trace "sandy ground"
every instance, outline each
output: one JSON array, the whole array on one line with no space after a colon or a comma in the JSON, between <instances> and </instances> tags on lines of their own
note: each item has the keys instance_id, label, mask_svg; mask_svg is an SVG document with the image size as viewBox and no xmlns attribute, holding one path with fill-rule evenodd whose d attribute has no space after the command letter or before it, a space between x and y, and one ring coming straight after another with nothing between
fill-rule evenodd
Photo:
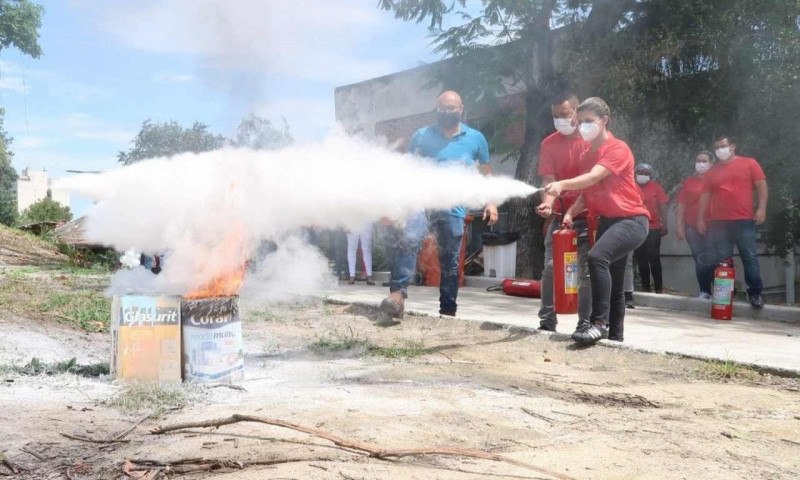
<instances>
[{"instance_id":1,"label":"sandy ground","mask_svg":"<svg viewBox=\"0 0 800 480\"><path fill-rule=\"evenodd\" d=\"M543 336L449 319L410 316L400 325L388 328L374 325L375 313L360 307L325 305L260 309L243 303L247 358L245 391L223 388L194 388L189 405L143 421L119 443L92 443L64 438L61 432L101 440L114 439L153 411L122 411L108 403L124 387L107 378L85 378L72 375L31 376L0 370L0 450L20 471L16 478L125 479L125 460L173 464L182 459L195 459L191 464L173 468L169 478L272 479L432 479L555 478L549 475L501 462L436 455L386 460L371 458L303 433L262 424L240 423L213 429L196 428L163 435L151 435L148 430L158 425L226 417L235 413L270 417L324 430L345 439L391 449L437 447L477 449L501 455L577 479L795 479L800 468L800 384L797 380L758 375L726 381L713 380L708 363L601 347L580 350ZM107 360L108 334L85 334L57 323L39 324L5 314L0 319L1 360L20 363L27 355L59 360L74 356L87 363ZM126 478L164 478L166 467L141 467ZM213 468L209 471L181 473L173 469ZM261 464L238 469L236 462ZM411 354L412 358L389 358L402 353ZM228 467L218 468L219 460L229 460ZM0 476L9 472L0 465Z\"/></svg>"}]
</instances>

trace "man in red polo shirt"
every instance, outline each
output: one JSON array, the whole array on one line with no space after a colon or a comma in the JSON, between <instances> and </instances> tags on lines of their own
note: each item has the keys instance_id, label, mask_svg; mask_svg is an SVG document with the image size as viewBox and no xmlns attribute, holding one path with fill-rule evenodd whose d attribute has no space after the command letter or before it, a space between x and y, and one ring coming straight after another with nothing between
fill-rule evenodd
<instances>
[{"instance_id":1,"label":"man in red polo shirt","mask_svg":"<svg viewBox=\"0 0 800 480\"><path fill-rule=\"evenodd\" d=\"M641 163L635 167L635 178L644 203L650 215L650 223L648 235L644 243L634 251L634 257L637 261L642 290L646 292L650 292L651 274L655 293L660 294L663 288L662 269L660 254L661 238L668 233L666 223L668 198L661 184L653 179L653 169L648 163Z\"/></svg>"},{"instance_id":2,"label":"man in red polo shirt","mask_svg":"<svg viewBox=\"0 0 800 480\"><path fill-rule=\"evenodd\" d=\"M584 141L577 130L576 110L579 104L577 96L570 92L566 92L552 99L551 110L556 131L544 139L541 144L538 171L543 186L558 180L563 180L575 177L586 171L580 160L582 155L589 147L588 142ZM545 237L545 255L542 282L541 307L538 314L541 330L556 331L557 317L554 308L552 234L560 226L563 213L574 203L580 192L571 190L563 195L558 202L555 196L544 194L542 202L536 209L537 214L545 218L552 218ZM587 256L590 246L587 228L587 217L585 211L574 219L574 228L578 234L578 253L579 275L578 295L579 301L579 322L588 322L591 311L591 289L588 271Z\"/></svg>"},{"instance_id":3,"label":"man in red polo shirt","mask_svg":"<svg viewBox=\"0 0 800 480\"><path fill-rule=\"evenodd\" d=\"M768 196L768 189L764 172L755 159L736 155L736 143L734 138L726 135L718 137L714 142L715 154L719 160L706 174L698 212L697 229L702 234L708 234L716 255L717 262L733 255L733 248L736 243L744 267L745 281L748 286L748 298L753 308L763 308L765 302L761 294L763 289L756 244L756 226L765 222ZM757 200L757 206L754 210L754 192Z\"/></svg>"}]
</instances>

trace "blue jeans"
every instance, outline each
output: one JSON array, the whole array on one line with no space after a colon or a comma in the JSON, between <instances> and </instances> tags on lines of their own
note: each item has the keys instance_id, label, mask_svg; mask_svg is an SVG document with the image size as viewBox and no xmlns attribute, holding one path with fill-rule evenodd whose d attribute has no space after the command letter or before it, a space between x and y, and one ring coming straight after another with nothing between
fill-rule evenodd
<instances>
[{"instance_id":1,"label":"blue jeans","mask_svg":"<svg viewBox=\"0 0 800 480\"><path fill-rule=\"evenodd\" d=\"M550 224L544 242L545 248L541 287L541 307L538 313L540 320L540 325L544 327L555 327L557 323L557 318L554 307L553 264L552 239L553 232L560 226L560 219L556 218ZM573 228L578 232L578 256L579 278L578 294L579 306L579 323L588 321L591 310L591 287L587 259L590 244L588 236L587 220L575 220Z\"/></svg>"},{"instance_id":2,"label":"blue jeans","mask_svg":"<svg viewBox=\"0 0 800 480\"><path fill-rule=\"evenodd\" d=\"M711 294L715 264L716 254L707 235L703 235L692 226L686 224L685 229L685 235L694 259L697 282L701 293Z\"/></svg>"},{"instance_id":3,"label":"blue jeans","mask_svg":"<svg viewBox=\"0 0 800 480\"><path fill-rule=\"evenodd\" d=\"M716 254L715 265L722 260L733 256L733 248L736 244L744 268L745 281L748 286L747 294L761 294L763 288L757 251L756 240L756 228L754 220L729 220L725 221L711 221L709 228L709 236Z\"/></svg>"},{"instance_id":4,"label":"blue jeans","mask_svg":"<svg viewBox=\"0 0 800 480\"><path fill-rule=\"evenodd\" d=\"M407 288L413 277L416 269L416 261L423 239L431 229L437 237L441 275L440 282L440 313L455 314L457 307L456 301L458 292L459 268L458 263L464 229L465 219L456 217L445 211L436 211L431 213L420 212L410 216L404 230L396 241L394 261L392 267L390 285L390 292L400 291L405 299L407 296Z\"/></svg>"}]
</instances>

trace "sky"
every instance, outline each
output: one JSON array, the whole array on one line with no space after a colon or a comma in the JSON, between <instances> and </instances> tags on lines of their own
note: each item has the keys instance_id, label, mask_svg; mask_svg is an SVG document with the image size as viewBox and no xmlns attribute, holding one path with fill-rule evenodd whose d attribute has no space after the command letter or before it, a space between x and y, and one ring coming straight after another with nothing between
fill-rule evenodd
<instances>
[{"instance_id":1,"label":"sky","mask_svg":"<svg viewBox=\"0 0 800 480\"><path fill-rule=\"evenodd\" d=\"M436 61L428 44L426 24L405 23L378 9L376 0L214 0L38 0L45 9L40 32L44 56L34 60L11 48L0 51L0 104L5 110L5 127L13 139L14 165L19 172L22 168L45 169L54 178L68 176L67 170L105 170L118 168L117 152L127 150L146 118L159 122L174 120L187 127L195 121L206 123L212 132L230 136L249 111L278 122L285 117L298 143L320 140L334 127L334 88ZM80 216L90 204L86 199L72 198L72 212Z\"/></svg>"}]
</instances>

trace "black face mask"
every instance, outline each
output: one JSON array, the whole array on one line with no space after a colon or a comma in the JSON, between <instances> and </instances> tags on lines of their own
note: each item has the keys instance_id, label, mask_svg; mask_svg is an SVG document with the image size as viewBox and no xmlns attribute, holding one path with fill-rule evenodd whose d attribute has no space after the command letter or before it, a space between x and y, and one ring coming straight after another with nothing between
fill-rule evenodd
<instances>
[{"instance_id":1,"label":"black face mask","mask_svg":"<svg viewBox=\"0 0 800 480\"><path fill-rule=\"evenodd\" d=\"M454 128L461 120L461 114L458 112L437 112L437 122L440 127L444 129Z\"/></svg>"}]
</instances>

